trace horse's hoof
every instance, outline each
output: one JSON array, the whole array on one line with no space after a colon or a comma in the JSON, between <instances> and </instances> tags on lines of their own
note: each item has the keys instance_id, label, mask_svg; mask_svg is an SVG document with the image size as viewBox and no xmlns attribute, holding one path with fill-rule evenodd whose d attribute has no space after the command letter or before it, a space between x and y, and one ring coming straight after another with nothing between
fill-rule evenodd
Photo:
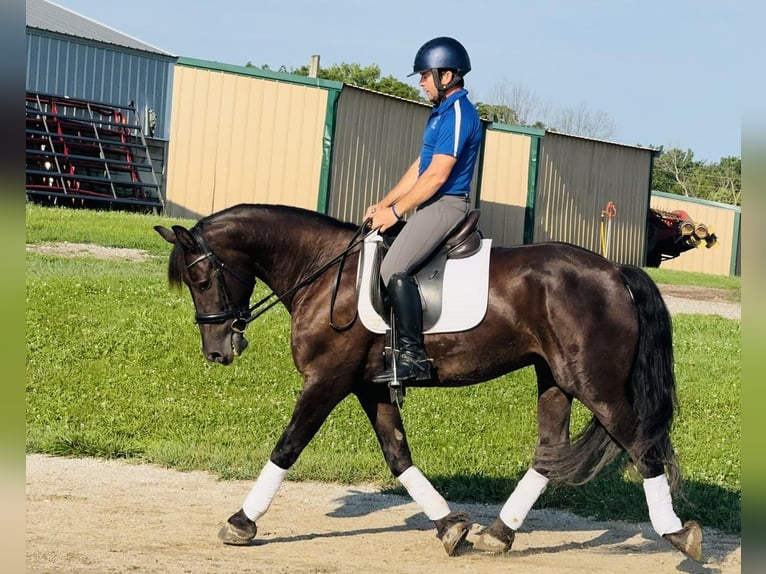
<instances>
[{"instance_id":1,"label":"horse's hoof","mask_svg":"<svg viewBox=\"0 0 766 574\"><path fill-rule=\"evenodd\" d=\"M682 530L678 532L663 535L671 544L690 558L700 563L702 562L702 530L700 525L694 520L690 520L685 523Z\"/></svg>"},{"instance_id":2,"label":"horse's hoof","mask_svg":"<svg viewBox=\"0 0 766 574\"><path fill-rule=\"evenodd\" d=\"M437 529L437 537L441 540L446 552L450 556L454 556L460 543L466 538L468 531L468 522L469 518L466 513L458 512L452 512L443 518L435 521Z\"/></svg>"},{"instance_id":3,"label":"horse's hoof","mask_svg":"<svg viewBox=\"0 0 766 574\"><path fill-rule=\"evenodd\" d=\"M219 539L225 544L232 545L247 545L255 536L257 532L257 528L256 523L251 520L245 515L241 508L237 513L233 514L227 521L220 530L218 534Z\"/></svg>"},{"instance_id":4,"label":"horse's hoof","mask_svg":"<svg viewBox=\"0 0 766 574\"><path fill-rule=\"evenodd\" d=\"M491 525L482 531L472 547L477 550L497 554L508 552L511 548L515 537L515 531L506 525L498 517Z\"/></svg>"}]
</instances>

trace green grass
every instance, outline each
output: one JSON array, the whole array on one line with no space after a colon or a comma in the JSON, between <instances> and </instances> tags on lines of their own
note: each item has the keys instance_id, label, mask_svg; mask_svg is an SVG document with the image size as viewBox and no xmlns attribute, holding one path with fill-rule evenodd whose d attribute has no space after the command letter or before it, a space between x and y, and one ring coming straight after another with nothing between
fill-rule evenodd
<instances>
[{"instance_id":1,"label":"green grass","mask_svg":"<svg viewBox=\"0 0 766 574\"><path fill-rule=\"evenodd\" d=\"M168 225L177 222L154 216L44 208L27 205L27 242L68 241L145 249L159 256L142 262L57 257L28 253L26 285L26 451L68 456L93 456L146 461L183 470L209 470L224 478L255 479L288 420L302 384L289 353L289 317L280 306L262 316L249 328L250 348L236 363L224 368L204 361L188 292L169 291L166 280L168 246L151 228L158 223ZM535 374L527 368L484 384L460 389L409 389L403 415L416 463L449 500L502 502L530 463L536 438ZM741 345L740 322L712 316L679 315L673 320L680 411L672 434L686 480L686 501L677 502L678 514L726 532L740 532L740 375ZM335 410L288 475L293 480L372 482L402 493L386 468L372 429L352 396ZM648 520L642 489L633 476L615 468L604 471L595 481L577 488L549 488L537 506L562 508L605 519ZM589 415L576 403L573 426L583 425ZM676 281L676 275L655 270L651 274ZM728 283L722 288L739 289L738 277Z\"/></svg>"},{"instance_id":2,"label":"green grass","mask_svg":"<svg viewBox=\"0 0 766 574\"><path fill-rule=\"evenodd\" d=\"M143 249L154 255L168 255L168 244L152 229L156 225L171 226L175 224L193 225L193 221L127 212L44 207L33 204L26 204L26 243L64 242L97 244L101 246Z\"/></svg>"}]
</instances>

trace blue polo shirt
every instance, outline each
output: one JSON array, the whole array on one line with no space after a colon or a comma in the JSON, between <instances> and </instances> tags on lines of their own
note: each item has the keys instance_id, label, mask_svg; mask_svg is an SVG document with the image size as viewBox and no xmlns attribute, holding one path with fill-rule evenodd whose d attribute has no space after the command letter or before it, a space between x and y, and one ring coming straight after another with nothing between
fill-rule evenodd
<instances>
[{"instance_id":1,"label":"blue polo shirt","mask_svg":"<svg viewBox=\"0 0 766 574\"><path fill-rule=\"evenodd\" d=\"M455 195L468 193L477 159L482 137L481 124L477 110L467 97L468 91L464 89L450 96L432 111L425 130L419 164L419 174L423 173L430 164L434 154L445 154L458 158L447 180L436 193Z\"/></svg>"}]
</instances>

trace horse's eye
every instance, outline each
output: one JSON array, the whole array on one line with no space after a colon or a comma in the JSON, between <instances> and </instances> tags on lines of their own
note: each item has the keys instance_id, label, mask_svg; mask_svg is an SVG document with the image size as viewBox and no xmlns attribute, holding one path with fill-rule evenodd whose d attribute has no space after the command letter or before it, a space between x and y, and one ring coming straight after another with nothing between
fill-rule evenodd
<instances>
[{"instance_id":1,"label":"horse's eye","mask_svg":"<svg viewBox=\"0 0 766 574\"><path fill-rule=\"evenodd\" d=\"M200 282L197 286L198 289L203 292L207 290L211 287L211 282L210 280L207 280Z\"/></svg>"}]
</instances>

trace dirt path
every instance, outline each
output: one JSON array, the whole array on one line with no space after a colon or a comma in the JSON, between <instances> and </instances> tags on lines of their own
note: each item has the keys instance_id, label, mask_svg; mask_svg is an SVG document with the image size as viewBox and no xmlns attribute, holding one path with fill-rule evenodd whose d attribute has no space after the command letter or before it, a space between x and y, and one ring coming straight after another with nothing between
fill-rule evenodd
<instances>
[{"instance_id":1,"label":"dirt path","mask_svg":"<svg viewBox=\"0 0 766 574\"><path fill-rule=\"evenodd\" d=\"M432 524L408 498L380 493L370 486L286 482L268 512L260 521L256 543L247 547L224 546L215 538L220 524L237 509L253 483L246 481L220 482L205 472L182 473L149 465L90 459L67 459L28 454L26 481L26 566L29 573L99 573L122 572L183 573L429 573L496 573L514 571L527 573L708 572L733 573L741 571L741 538L704 530L705 565L695 564L655 535L648 523L598 522L558 511L533 510L519 533L512 552L506 556L487 556L468 549L457 557L448 557L436 537ZM499 505L453 505L453 510L468 511L474 521L487 526L499 512ZM475 529L468 535L469 542L475 538Z\"/></svg>"}]
</instances>

